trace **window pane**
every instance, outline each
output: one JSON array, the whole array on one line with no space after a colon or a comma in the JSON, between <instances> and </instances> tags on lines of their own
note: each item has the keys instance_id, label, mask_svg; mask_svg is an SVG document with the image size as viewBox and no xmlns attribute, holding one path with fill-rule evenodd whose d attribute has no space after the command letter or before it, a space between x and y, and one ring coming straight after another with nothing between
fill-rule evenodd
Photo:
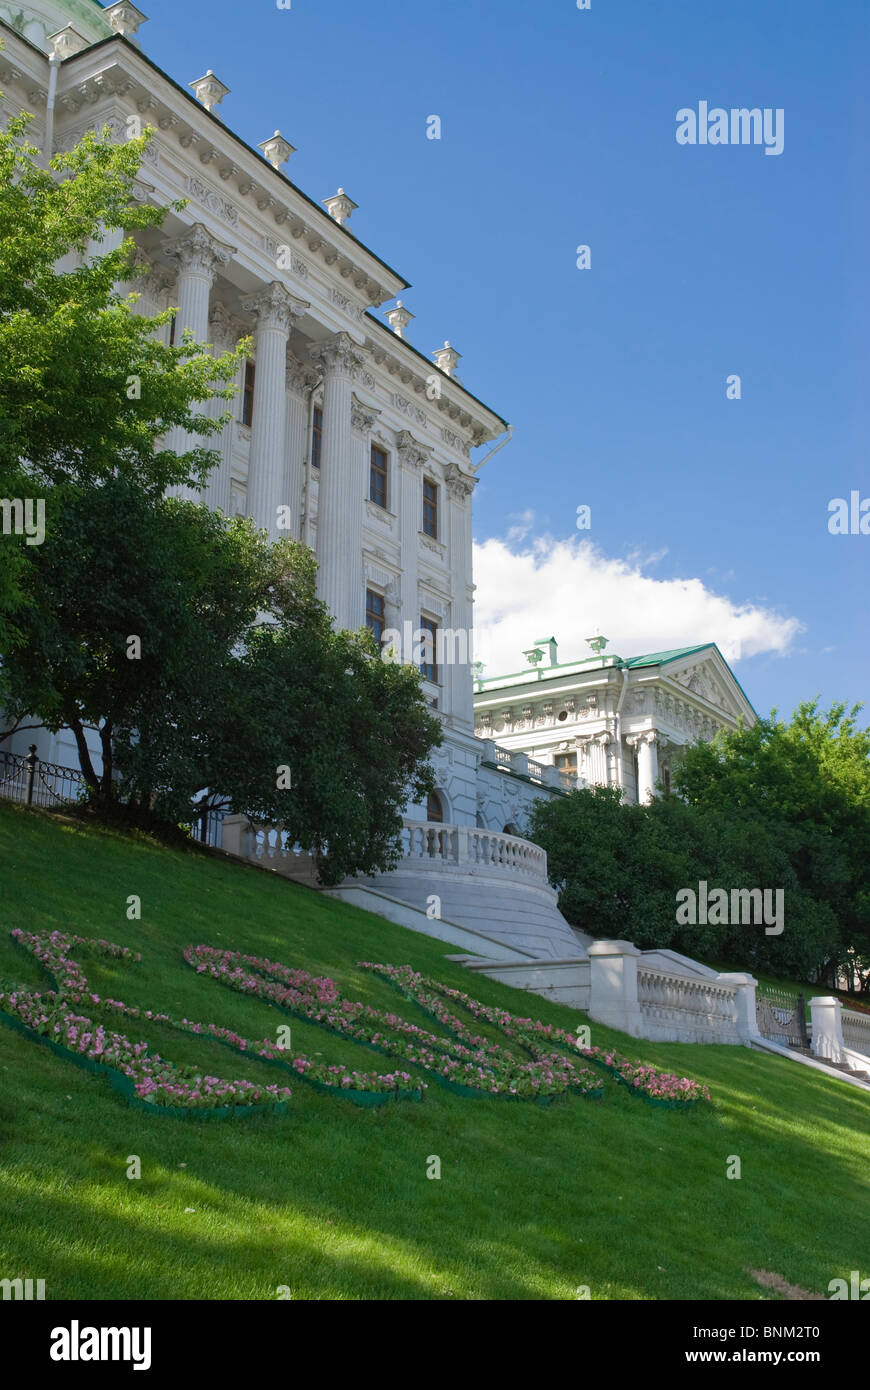
<instances>
[{"instance_id":1,"label":"window pane","mask_svg":"<svg viewBox=\"0 0 870 1390\"><path fill-rule=\"evenodd\" d=\"M370 500L377 505L385 509L387 508L387 455L383 450L373 445L371 449L370 480Z\"/></svg>"},{"instance_id":2,"label":"window pane","mask_svg":"<svg viewBox=\"0 0 870 1390\"><path fill-rule=\"evenodd\" d=\"M434 683L438 682L437 651L437 626L435 622L424 617L420 618L420 628L423 635L420 640L421 658L420 670L424 678Z\"/></svg>"},{"instance_id":3,"label":"window pane","mask_svg":"<svg viewBox=\"0 0 870 1390\"><path fill-rule=\"evenodd\" d=\"M367 588L366 593L366 623L368 628L374 635L378 643L382 639L385 627L385 596Z\"/></svg>"},{"instance_id":4,"label":"window pane","mask_svg":"<svg viewBox=\"0 0 870 1390\"><path fill-rule=\"evenodd\" d=\"M323 413L320 407L315 406L313 412L313 423L312 436L311 459L312 466L320 469L321 463Z\"/></svg>"},{"instance_id":5,"label":"window pane","mask_svg":"<svg viewBox=\"0 0 870 1390\"><path fill-rule=\"evenodd\" d=\"M428 479L424 479L423 486L423 533L437 539L438 529L438 492L437 485Z\"/></svg>"}]
</instances>

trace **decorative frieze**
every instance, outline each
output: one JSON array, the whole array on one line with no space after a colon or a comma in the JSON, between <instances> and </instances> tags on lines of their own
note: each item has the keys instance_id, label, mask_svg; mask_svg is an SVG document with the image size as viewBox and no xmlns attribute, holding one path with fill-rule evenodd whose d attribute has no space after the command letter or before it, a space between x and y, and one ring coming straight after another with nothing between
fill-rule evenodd
<instances>
[{"instance_id":1,"label":"decorative frieze","mask_svg":"<svg viewBox=\"0 0 870 1390\"><path fill-rule=\"evenodd\" d=\"M357 322L362 320L364 310L362 305L337 289L332 288L329 293L332 304Z\"/></svg>"},{"instance_id":2,"label":"decorative frieze","mask_svg":"<svg viewBox=\"0 0 870 1390\"><path fill-rule=\"evenodd\" d=\"M441 434L442 439L446 445L468 458L470 454L470 448L468 440L446 427L442 427Z\"/></svg>"},{"instance_id":3,"label":"decorative frieze","mask_svg":"<svg viewBox=\"0 0 870 1390\"><path fill-rule=\"evenodd\" d=\"M400 394L397 393L393 395L393 402L397 410L412 419L422 427L427 427L429 423L428 416L412 401Z\"/></svg>"},{"instance_id":4,"label":"decorative frieze","mask_svg":"<svg viewBox=\"0 0 870 1390\"><path fill-rule=\"evenodd\" d=\"M184 179L188 195L229 226L236 228L239 222L239 215L238 210L232 202L210 187L196 176L191 175Z\"/></svg>"}]
</instances>

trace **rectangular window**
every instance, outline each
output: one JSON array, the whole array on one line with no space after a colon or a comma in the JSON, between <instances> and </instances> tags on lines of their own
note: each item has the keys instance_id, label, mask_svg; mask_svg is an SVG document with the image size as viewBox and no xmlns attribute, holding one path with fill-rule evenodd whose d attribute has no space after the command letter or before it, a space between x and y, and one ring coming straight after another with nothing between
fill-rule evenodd
<instances>
[{"instance_id":1,"label":"rectangular window","mask_svg":"<svg viewBox=\"0 0 870 1390\"><path fill-rule=\"evenodd\" d=\"M421 616L420 627L422 635L420 639L421 657L420 670L425 679L434 683L438 683L437 648L437 625L435 621Z\"/></svg>"},{"instance_id":2,"label":"rectangular window","mask_svg":"<svg viewBox=\"0 0 870 1390\"><path fill-rule=\"evenodd\" d=\"M576 775L577 771L577 752L570 752L572 753L557 754L554 760L556 768L561 772L566 772Z\"/></svg>"},{"instance_id":3,"label":"rectangular window","mask_svg":"<svg viewBox=\"0 0 870 1390\"><path fill-rule=\"evenodd\" d=\"M370 501L386 510L387 506L387 453L374 444L371 447L370 480Z\"/></svg>"},{"instance_id":4,"label":"rectangular window","mask_svg":"<svg viewBox=\"0 0 870 1390\"><path fill-rule=\"evenodd\" d=\"M376 640L380 643L385 629L385 596L367 588L366 593L366 626L375 636Z\"/></svg>"},{"instance_id":5,"label":"rectangular window","mask_svg":"<svg viewBox=\"0 0 870 1390\"><path fill-rule=\"evenodd\" d=\"M175 346L177 319L177 315L173 312L170 322L169 347Z\"/></svg>"},{"instance_id":6,"label":"rectangular window","mask_svg":"<svg viewBox=\"0 0 870 1390\"><path fill-rule=\"evenodd\" d=\"M321 407L315 406L313 412L313 420L311 450L311 462L312 466L319 469L321 465L322 435L323 421L323 412Z\"/></svg>"},{"instance_id":7,"label":"rectangular window","mask_svg":"<svg viewBox=\"0 0 870 1390\"><path fill-rule=\"evenodd\" d=\"M245 365L245 371L242 410L242 424L249 427L252 425L254 408L255 382L256 369L255 362L249 359Z\"/></svg>"},{"instance_id":8,"label":"rectangular window","mask_svg":"<svg viewBox=\"0 0 870 1390\"><path fill-rule=\"evenodd\" d=\"M423 483L423 532L434 539L438 537L438 488L436 484L425 477Z\"/></svg>"}]
</instances>

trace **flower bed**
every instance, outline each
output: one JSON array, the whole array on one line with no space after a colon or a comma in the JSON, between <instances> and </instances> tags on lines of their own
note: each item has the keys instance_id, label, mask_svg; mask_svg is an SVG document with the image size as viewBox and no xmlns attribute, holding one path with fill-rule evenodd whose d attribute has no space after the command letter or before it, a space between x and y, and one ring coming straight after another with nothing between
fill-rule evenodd
<instances>
[{"instance_id":1,"label":"flower bed","mask_svg":"<svg viewBox=\"0 0 870 1390\"><path fill-rule=\"evenodd\" d=\"M454 1093L470 1097L532 1100L544 1105L571 1092L595 1100L603 1095L601 1084L589 1068L576 1065L577 1041L560 1027L510 1015L405 967L359 962L359 966L384 978L446 1030L447 1038L361 1002L342 999L334 981L261 958L201 945L186 947L183 957L197 972L385 1055L428 1072ZM145 1042L134 1043L73 1010L72 1006L100 1007L133 1019L163 1024L183 1033L205 1037L267 1064L280 1067L321 1092L342 1095L359 1105L377 1105L392 1099L421 1099L426 1086L404 1070L362 1073L288 1052L269 1040L251 1041L226 1028L142 1009L94 994L73 951L78 946L127 964L140 961L138 953L101 939L94 940L61 931L32 933L16 930L11 936L50 973L57 989L47 994L13 988L0 991L0 1020L18 1028L78 1063L106 1073L131 1101L157 1113L209 1113L215 1117L285 1108L290 1089L206 1076L150 1053ZM579 1049L584 1059L607 1071L630 1090L655 1105L684 1108L711 1097L705 1086L596 1047ZM457 1002L474 1017L491 1024L530 1056L526 1062L478 1033L448 1009L444 999Z\"/></svg>"},{"instance_id":2,"label":"flower bed","mask_svg":"<svg viewBox=\"0 0 870 1390\"><path fill-rule=\"evenodd\" d=\"M467 1030L462 1022L447 1011L438 996L442 995L458 1002L473 1015L490 1023L541 1061L547 1059L555 1066L560 1054L547 1053L544 1043L555 1043L582 1053L585 1058L612 1074L633 1093L656 1105L685 1109L710 1098L708 1087L694 1080L659 1071L654 1067L631 1061L614 1050L580 1047L573 1035L557 1026L526 1018L516 1018L503 1010L483 1004L461 991L424 977L409 967L395 967L361 962L359 967L370 970L388 980L407 997L416 1001L443 1025L461 1037ZM588 1078L588 1071L579 1074Z\"/></svg>"},{"instance_id":3,"label":"flower bed","mask_svg":"<svg viewBox=\"0 0 870 1390\"><path fill-rule=\"evenodd\" d=\"M251 1113L252 1108L274 1111L278 1106L285 1109L290 1090L276 1085L262 1087L245 1080L229 1080L203 1075L191 1067L180 1067L149 1051L145 1041L134 1043L122 1034L108 1031L85 1016L76 1014L56 995L18 990L0 995L0 1020L35 1041L48 1045L55 1053L91 1071L107 1074L117 1090L152 1110L163 1112L176 1109Z\"/></svg>"},{"instance_id":4,"label":"flower bed","mask_svg":"<svg viewBox=\"0 0 870 1390\"><path fill-rule=\"evenodd\" d=\"M132 963L142 960L139 954L109 942L57 931L49 933L27 933L17 929L11 934L19 945L37 958L51 976L58 989L47 999L103 1007L135 1019L164 1024L180 1032L207 1037L238 1051L293 1072L302 1081L328 1094L338 1094L360 1105L382 1104L392 1098L421 1099L421 1086L405 1071L386 1074L356 1072L342 1066L326 1066L299 1053L291 1056L267 1039L253 1042L215 1024L206 1024L128 1005L121 1001L103 998L91 990L81 965L72 958L71 952L77 945L106 957ZM187 1106L194 1110L218 1105L207 1087L206 1095L196 1095L193 1084L199 1075L194 1068L179 1068L158 1058L163 1069L171 1068L173 1086L191 1080L190 1095L186 1102L171 1091L169 1100L159 1101L137 1091L132 1098L144 1100L149 1109ZM244 1105L247 1113L252 1113L258 1101L245 1102L245 1090L233 1095L233 1107L220 1112L230 1114ZM331 981L316 981L317 987L326 998L336 990ZM282 1107L291 1094L290 1089L254 1087L255 1092L280 1090ZM231 1083L247 1089L253 1082ZM17 998L25 998L19 990Z\"/></svg>"},{"instance_id":5,"label":"flower bed","mask_svg":"<svg viewBox=\"0 0 870 1390\"><path fill-rule=\"evenodd\" d=\"M261 998L289 1013L426 1070L452 1089L463 1087L462 1094L531 1098L560 1095L570 1088L580 1094L599 1090L592 1074L579 1068L562 1056L522 1062L500 1046L474 1034L455 1019L451 1039L431 1033L391 1013L384 1013L360 1002L342 1000L333 982L264 959L200 945L187 948L183 956L194 969L246 994ZM443 1007L429 1010L440 1022L444 1022ZM385 1035L385 1027L398 1034L398 1038Z\"/></svg>"}]
</instances>

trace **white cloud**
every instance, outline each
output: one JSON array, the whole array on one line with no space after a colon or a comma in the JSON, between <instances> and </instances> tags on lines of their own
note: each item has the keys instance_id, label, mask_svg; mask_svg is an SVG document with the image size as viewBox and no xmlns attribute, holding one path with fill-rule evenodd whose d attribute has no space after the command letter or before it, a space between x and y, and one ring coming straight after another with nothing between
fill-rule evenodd
<instances>
[{"instance_id":1,"label":"white cloud","mask_svg":"<svg viewBox=\"0 0 870 1390\"><path fill-rule=\"evenodd\" d=\"M475 545L475 658L484 661L488 677L520 670L526 665L522 652L536 641L554 634L559 643L559 659L565 661L590 655L585 639L599 630L610 639L607 651L624 657L715 641L729 662L761 653L786 654L805 625L796 617L786 617L758 602L740 602L713 591L700 579L656 579L643 571L663 557L661 553L643 558L635 552L623 559L606 556L590 539L556 540L548 536L526 538L534 517L524 513L521 526L511 528L506 539L493 538Z\"/></svg>"}]
</instances>

